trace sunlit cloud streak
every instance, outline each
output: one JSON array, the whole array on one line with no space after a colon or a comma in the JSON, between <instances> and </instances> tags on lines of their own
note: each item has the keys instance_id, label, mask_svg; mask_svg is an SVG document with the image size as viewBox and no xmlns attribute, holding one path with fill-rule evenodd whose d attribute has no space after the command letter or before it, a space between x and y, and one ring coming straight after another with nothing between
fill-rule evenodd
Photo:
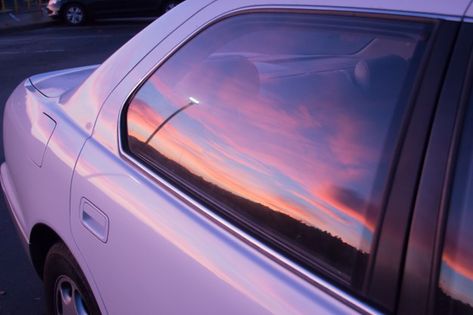
<instances>
[{"instance_id":1,"label":"sunlit cloud streak","mask_svg":"<svg viewBox=\"0 0 473 315\"><path fill-rule=\"evenodd\" d=\"M213 91L213 104L200 104L181 113L151 141L152 145L196 174L217 185L236 194L267 206L301 221L342 237L347 242L368 252L368 240L362 241L363 237L370 239L375 226L366 214L367 201L370 197L372 182L376 174L376 162L384 140L381 133L375 148L357 140L376 126L368 126L353 113L340 111L340 104L322 105L325 110L314 115L309 107L314 101L307 100L291 107L291 113L273 97L249 96L233 87L226 88L222 84L217 91ZM164 117L153 118L153 110L146 109L146 104L138 104L133 110L134 119L141 128L139 140L156 127L151 123ZM166 100L179 99L180 105L174 105L174 109L185 105L185 95L190 95L199 99L210 99L204 95L196 95L185 92L192 87L181 86L163 88L163 82L156 80L151 83L165 95ZM359 197L358 203L350 205L340 199L340 190L336 190L334 186L339 186Z\"/></svg>"}]
</instances>

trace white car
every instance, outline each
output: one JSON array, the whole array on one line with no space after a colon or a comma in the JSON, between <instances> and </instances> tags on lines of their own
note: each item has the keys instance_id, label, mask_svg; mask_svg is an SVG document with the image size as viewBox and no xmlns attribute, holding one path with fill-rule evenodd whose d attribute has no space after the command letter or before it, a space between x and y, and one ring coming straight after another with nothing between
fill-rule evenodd
<instances>
[{"instance_id":1,"label":"white car","mask_svg":"<svg viewBox=\"0 0 473 315\"><path fill-rule=\"evenodd\" d=\"M45 285L48 310L51 314L340 314L352 313L443 314L473 314L473 141L473 98L470 91L473 78L473 7L468 0L443 1L333 0L187 0L146 28L101 65L64 70L31 76L19 85L8 99L4 113L3 132L6 161L1 165L1 183L13 217L34 266Z\"/></svg>"}]
</instances>

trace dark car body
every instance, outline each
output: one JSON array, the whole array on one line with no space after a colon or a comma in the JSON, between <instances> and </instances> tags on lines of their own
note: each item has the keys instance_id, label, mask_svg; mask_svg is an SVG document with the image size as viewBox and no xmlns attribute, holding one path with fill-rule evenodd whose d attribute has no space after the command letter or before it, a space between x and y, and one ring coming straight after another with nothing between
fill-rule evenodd
<instances>
[{"instance_id":1,"label":"dark car body","mask_svg":"<svg viewBox=\"0 0 473 315\"><path fill-rule=\"evenodd\" d=\"M182 1L170 0L50 0L47 6L48 15L53 18L64 19L70 24L76 24L69 21L66 16L67 9L72 6L76 6L83 9L84 19L80 21L77 24L81 24L87 19L95 18L120 17L136 17L157 16L173 7Z\"/></svg>"}]
</instances>

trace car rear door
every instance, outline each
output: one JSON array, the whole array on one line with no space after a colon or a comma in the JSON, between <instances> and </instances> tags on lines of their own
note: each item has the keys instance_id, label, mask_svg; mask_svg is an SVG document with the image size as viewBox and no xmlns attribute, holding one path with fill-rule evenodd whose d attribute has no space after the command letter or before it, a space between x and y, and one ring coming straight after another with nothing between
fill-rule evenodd
<instances>
[{"instance_id":1,"label":"car rear door","mask_svg":"<svg viewBox=\"0 0 473 315\"><path fill-rule=\"evenodd\" d=\"M76 166L71 193L71 226L74 238L92 273L108 312L113 314L192 313L260 314L337 313L395 311L405 243L411 211L437 98L459 23L427 18L411 18L359 12L352 17L311 7L281 8L272 4L255 7L250 3L230 3L218 1L192 17L144 58L108 98L99 116L93 135L84 146ZM310 32L278 29L284 17L298 25L311 25ZM272 25L293 40L291 46L282 41L264 25ZM214 43L227 32L236 35L223 44ZM301 44L308 34L318 36L313 45ZM310 141L319 132L317 150ZM212 110L211 103L227 105ZM209 58L204 50L215 49Z\"/></svg>"}]
</instances>

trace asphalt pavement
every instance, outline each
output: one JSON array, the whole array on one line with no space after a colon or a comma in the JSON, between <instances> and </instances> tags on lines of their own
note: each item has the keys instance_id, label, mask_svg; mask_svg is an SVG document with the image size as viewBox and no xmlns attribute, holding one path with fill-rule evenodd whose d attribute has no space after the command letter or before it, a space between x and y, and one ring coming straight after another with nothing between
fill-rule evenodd
<instances>
[{"instance_id":1,"label":"asphalt pavement","mask_svg":"<svg viewBox=\"0 0 473 315\"><path fill-rule=\"evenodd\" d=\"M8 97L15 87L24 79L34 74L61 69L102 63L110 55L149 23L149 20L130 20L128 21L106 21L81 27L69 27L58 24L40 28L14 32L2 33L0 37L0 112L3 118L4 105ZM34 271L22 246L2 198L0 202L0 315L40 315L45 314L45 310L42 284ZM4 162L3 141L3 135L0 135L0 161ZM0 119L0 134L3 129Z\"/></svg>"}]
</instances>

